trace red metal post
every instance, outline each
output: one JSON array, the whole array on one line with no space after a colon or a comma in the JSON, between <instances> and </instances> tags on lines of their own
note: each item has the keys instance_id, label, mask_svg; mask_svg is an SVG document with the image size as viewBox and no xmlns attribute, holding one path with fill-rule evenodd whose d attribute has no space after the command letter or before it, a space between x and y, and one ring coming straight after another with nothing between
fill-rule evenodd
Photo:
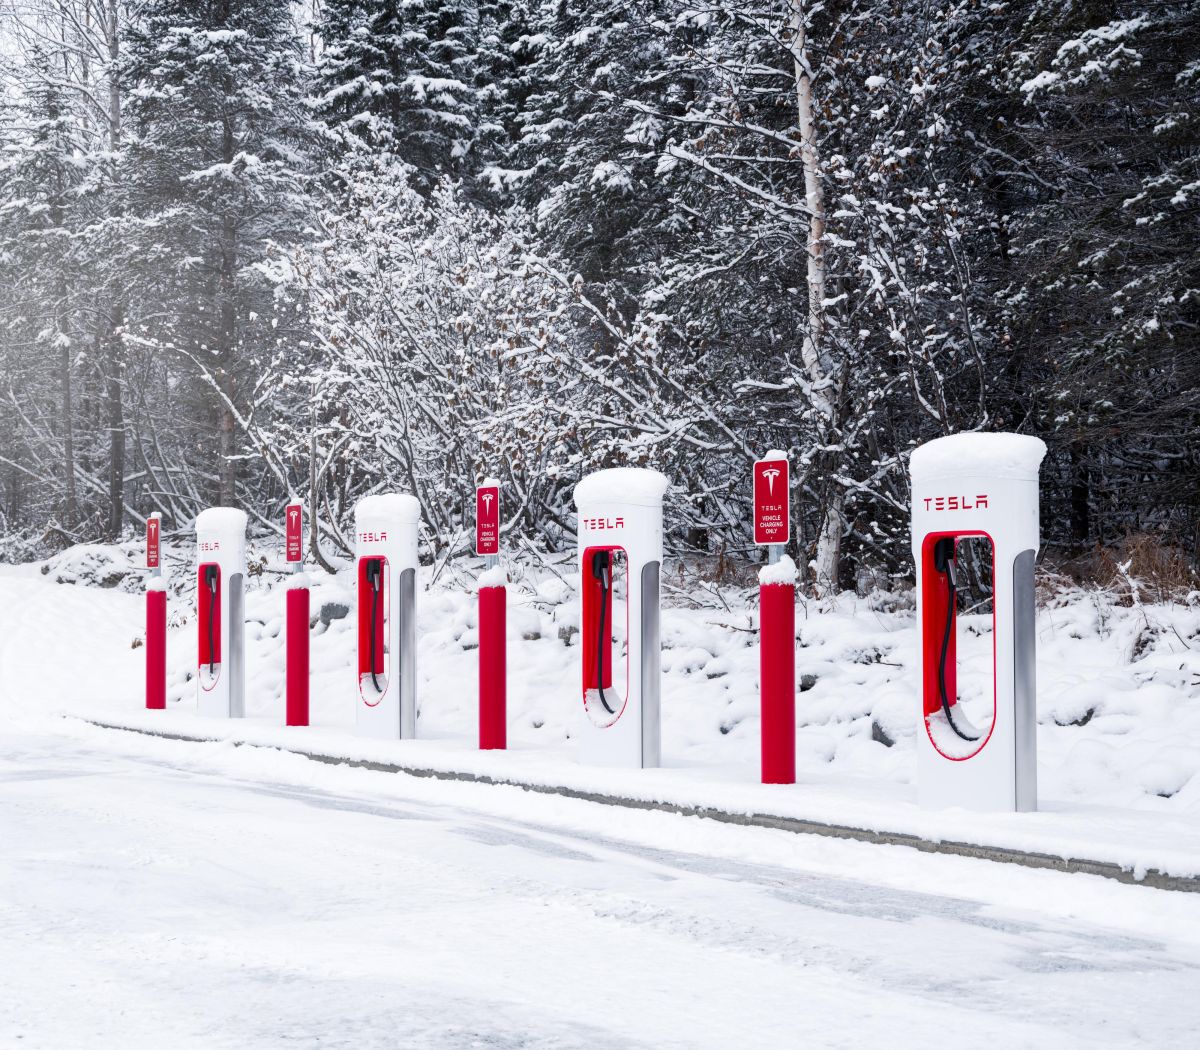
<instances>
[{"instance_id":1,"label":"red metal post","mask_svg":"<svg viewBox=\"0 0 1200 1050\"><path fill-rule=\"evenodd\" d=\"M287 591L286 602L286 726L309 726L309 616L310 604L308 587L295 587Z\"/></svg>"},{"instance_id":2,"label":"red metal post","mask_svg":"<svg viewBox=\"0 0 1200 1050\"><path fill-rule=\"evenodd\" d=\"M485 750L506 748L506 587L480 587L478 592L479 600L479 748Z\"/></svg>"},{"instance_id":3,"label":"red metal post","mask_svg":"<svg viewBox=\"0 0 1200 1050\"><path fill-rule=\"evenodd\" d=\"M166 709L166 621L167 597L165 589L148 589L146 593L146 708L153 710Z\"/></svg>"},{"instance_id":4,"label":"red metal post","mask_svg":"<svg viewBox=\"0 0 1200 1050\"><path fill-rule=\"evenodd\" d=\"M795 588L793 584L772 583L760 585L760 646L762 783L767 784L795 784Z\"/></svg>"}]
</instances>

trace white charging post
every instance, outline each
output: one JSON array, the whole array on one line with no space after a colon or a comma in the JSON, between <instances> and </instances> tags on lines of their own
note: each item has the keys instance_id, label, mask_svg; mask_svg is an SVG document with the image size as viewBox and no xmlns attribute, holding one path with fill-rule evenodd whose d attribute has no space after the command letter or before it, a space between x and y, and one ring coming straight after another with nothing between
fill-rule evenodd
<instances>
[{"instance_id":1,"label":"white charging post","mask_svg":"<svg viewBox=\"0 0 1200 1050\"><path fill-rule=\"evenodd\" d=\"M1039 542L1039 467L1046 450L1043 441L1023 434L953 434L918 447L911 456L912 504L912 550L917 572L920 673L923 715L917 731L918 798L925 808L959 807L995 811L1031 811L1037 808L1034 565ZM991 549L993 687L963 681L957 665L957 594L965 583L959 544L965 540L989 541Z\"/></svg>"},{"instance_id":2,"label":"white charging post","mask_svg":"<svg viewBox=\"0 0 1200 1050\"><path fill-rule=\"evenodd\" d=\"M198 682L198 713L216 717L239 718L245 715L245 629L244 598L246 574L246 512L223 507L206 509L198 515L195 524L197 540Z\"/></svg>"},{"instance_id":3,"label":"white charging post","mask_svg":"<svg viewBox=\"0 0 1200 1050\"><path fill-rule=\"evenodd\" d=\"M578 725L580 759L591 764L650 768L660 764L660 568L663 554L662 503L668 480L660 473L649 469L617 468L598 471L584 478L575 486L582 607L582 717Z\"/></svg>"},{"instance_id":4,"label":"white charging post","mask_svg":"<svg viewBox=\"0 0 1200 1050\"><path fill-rule=\"evenodd\" d=\"M418 563L418 526L421 514L419 501L409 494L379 494L360 499L355 512L357 553L358 654L356 664L356 730L361 735L391 739L415 737L417 716L416 679L416 579Z\"/></svg>"}]
</instances>

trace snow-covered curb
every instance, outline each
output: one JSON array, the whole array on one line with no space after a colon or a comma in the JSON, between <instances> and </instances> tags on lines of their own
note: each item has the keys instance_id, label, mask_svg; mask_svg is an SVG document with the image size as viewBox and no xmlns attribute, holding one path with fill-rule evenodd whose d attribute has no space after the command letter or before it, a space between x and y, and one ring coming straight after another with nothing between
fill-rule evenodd
<instances>
[{"instance_id":1,"label":"snow-covered curb","mask_svg":"<svg viewBox=\"0 0 1200 1050\"><path fill-rule=\"evenodd\" d=\"M1178 848L1174 843L1194 841L1194 823L1164 816L1069 804L1033 814L977 814L959 810L927 812L882 793L879 799L849 797L826 784L802 782L793 787L704 782L682 768L633 771L581 767L534 751L478 752L445 740L372 741L329 728L290 729L247 721L218 722L179 711L96 715L62 712L97 726L201 742L220 742L285 750L324 762L345 763L385 771L510 786L612 804L665 810L719 821L888 844L1075 873L1087 873L1158 888L1200 892L1200 851Z\"/></svg>"}]
</instances>

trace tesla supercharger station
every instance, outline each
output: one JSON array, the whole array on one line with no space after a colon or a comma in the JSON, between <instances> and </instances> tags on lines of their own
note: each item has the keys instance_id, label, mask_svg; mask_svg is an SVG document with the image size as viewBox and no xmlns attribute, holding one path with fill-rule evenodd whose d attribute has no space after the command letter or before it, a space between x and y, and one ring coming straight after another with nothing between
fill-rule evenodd
<instances>
[{"instance_id":1,"label":"tesla supercharger station","mask_svg":"<svg viewBox=\"0 0 1200 1050\"><path fill-rule=\"evenodd\" d=\"M585 762L608 766L651 767L660 765L660 686L659 577L663 551L662 503L668 480L656 470L619 468L597 471L575 485L581 582L582 717L579 724L579 758Z\"/></svg>"},{"instance_id":2,"label":"tesla supercharger station","mask_svg":"<svg viewBox=\"0 0 1200 1050\"><path fill-rule=\"evenodd\" d=\"M420 503L408 494L383 494L364 497L356 506L358 645L356 668L356 728L360 735L391 739L416 737L415 599L418 558L417 530L420 517Z\"/></svg>"},{"instance_id":3,"label":"tesla supercharger station","mask_svg":"<svg viewBox=\"0 0 1200 1050\"><path fill-rule=\"evenodd\" d=\"M976 810L1029 811L1037 809L1034 564L1039 542L1038 472L1046 447L1038 438L1013 434L965 434L936 439L916 449L911 456L912 504L912 549L917 571L920 672L923 716L917 732L919 803L928 809L958 806ZM957 638L958 594L965 587L963 555L968 540L977 553L972 564L983 579L990 574L992 591L991 675L986 674L986 652L976 657L976 682L959 675ZM983 542L990 544L990 568Z\"/></svg>"},{"instance_id":4,"label":"tesla supercharger station","mask_svg":"<svg viewBox=\"0 0 1200 1050\"><path fill-rule=\"evenodd\" d=\"M244 592L246 576L246 512L231 508L209 508L199 514L196 520L197 547L198 679L198 712L217 717L243 717L245 684L245 635Z\"/></svg>"}]
</instances>

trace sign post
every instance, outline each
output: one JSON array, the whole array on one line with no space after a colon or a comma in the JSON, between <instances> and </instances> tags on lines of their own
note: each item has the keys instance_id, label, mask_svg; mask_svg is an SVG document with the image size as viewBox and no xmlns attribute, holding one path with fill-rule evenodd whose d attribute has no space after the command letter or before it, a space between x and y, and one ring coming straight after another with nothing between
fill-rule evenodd
<instances>
[{"instance_id":1,"label":"sign post","mask_svg":"<svg viewBox=\"0 0 1200 1050\"><path fill-rule=\"evenodd\" d=\"M488 477L476 488L476 553L485 559L485 569L478 582L479 616L479 748L486 750L506 748L506 598L505 575L499 564L500 513L499 481Z\"/></svg>"},{"instance_id":2,"label":"sign post","mask_svg":"<svg viewBox=\"0 0 1200 1050\"><path fill-rule=\"evenodd\" d=\"M753 466L754 538L756 544L768 546L768 566L760 571L760 688L761 710L761 776L763 784L794 784L795 777L795 565L783 553L790 536L789 465L785 451L771 450Z\"/></svg>"},{"instance_id":3,"label":"sign post","mask_svg":"<svg viewBox=\"0 0 1200 1050\"><path fill-rule=\"evenodd\" d=\"M287 504L285 512L285 558L292 571L287 584L285 619L286 649L285 706L285 723L289 726L309 726L309 678L310 674L309 643L310 603L307 579L303 573L303 504L296 499Z\"/></svg>"},{"instance_id":4,"label":"sign post","mask_svg":"<svg viewBox=\"0 0 1200 1050\"><path fill-rule=\"evenodd\" d=\"M146 587L146 708L153 710L166 709L166 588L161 569L161 514L156 511L149 516L146 525L146 565L150 572Z\"/></svg>"}]
</instances>

